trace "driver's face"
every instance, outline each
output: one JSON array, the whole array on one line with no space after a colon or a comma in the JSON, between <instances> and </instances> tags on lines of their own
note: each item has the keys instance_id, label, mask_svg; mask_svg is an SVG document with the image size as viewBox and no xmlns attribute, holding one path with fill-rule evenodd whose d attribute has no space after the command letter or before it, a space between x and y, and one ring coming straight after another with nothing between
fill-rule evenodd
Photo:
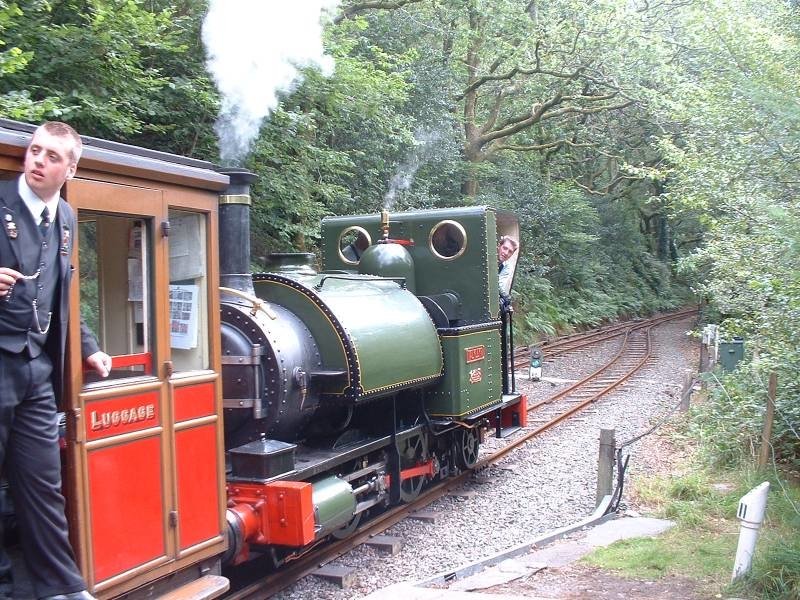
<instances>
[{"instance_id":1,"label":"driver's face","mask_svg":"<svg viewBox=\"0 0 800 600\"><path fill-rule=\"evenodd\" d=\"M510 258L514 253L516 249L510 241L504 240L498 247L498 256L500 261L504 262Z\"/></svg>"}]
</instances>

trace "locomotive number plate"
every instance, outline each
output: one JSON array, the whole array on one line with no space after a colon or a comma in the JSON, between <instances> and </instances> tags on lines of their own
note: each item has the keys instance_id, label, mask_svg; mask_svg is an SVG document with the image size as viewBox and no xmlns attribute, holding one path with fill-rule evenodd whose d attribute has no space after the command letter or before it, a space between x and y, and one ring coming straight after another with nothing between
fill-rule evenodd
<instances>
[{"instance_id":1,"label":"locomotive number plate","mask_svg":"<svg viewBox=\"0 0 800 600\"><path fill-rule=\"evenodd\" d=\"M465 349L465 356L467 364L479 361L484 359L486 354L486 349L484 345L472 347Z\"/></svg>"}]
</instances>

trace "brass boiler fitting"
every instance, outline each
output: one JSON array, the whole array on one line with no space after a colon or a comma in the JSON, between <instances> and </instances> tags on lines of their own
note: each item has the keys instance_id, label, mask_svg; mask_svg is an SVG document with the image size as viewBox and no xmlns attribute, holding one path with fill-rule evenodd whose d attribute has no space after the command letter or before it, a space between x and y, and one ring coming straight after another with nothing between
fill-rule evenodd
<instances>
[{"instance_id":1,"label":"brass boiler fitting","mask_svg":"<svg viewBox=\"0 0 800 600\"><path fill-rule=\"evenodd\" d=\"M389 234L389 212L385 209L381 209L381 224L382 238L384 241L388 240Z\"/></svg>"}]
</instances>

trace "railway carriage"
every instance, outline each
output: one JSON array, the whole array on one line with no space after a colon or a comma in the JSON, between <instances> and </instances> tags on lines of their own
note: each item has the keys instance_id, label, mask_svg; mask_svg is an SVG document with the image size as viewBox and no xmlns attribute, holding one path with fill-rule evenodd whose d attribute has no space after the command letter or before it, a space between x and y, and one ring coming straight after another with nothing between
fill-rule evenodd
<instances>
[{"instance_id":1,"label":"railway carriage","mask_svg":"<svg viewBox=\"0 0 800 600\"><path fill-rule=\"evenodd\" d=\"M365 516L414 499L427 484L475 465L482 436L525 424L525 399L514 391L510 316L501 310L498 291L496 241L499 234L519 234L513 215L479 207L327 218L322 223L320 271L312 254L274 254L267 272L250 274L249 217L251 173L220 169L209 163L85 137L84 154L75 178L67 183L63 193L78 214L72 290L72 323L83 317L114 361L110 377L101 381L81 368L79 336L68 338L68 374L64 399L64 490L73 546L91 592L101 598L218 597L243 563L257 559L276 567L328 537L347 537ZM0 120L0 177L16 177L33 127Z\"/></svg>"}]
</instances>

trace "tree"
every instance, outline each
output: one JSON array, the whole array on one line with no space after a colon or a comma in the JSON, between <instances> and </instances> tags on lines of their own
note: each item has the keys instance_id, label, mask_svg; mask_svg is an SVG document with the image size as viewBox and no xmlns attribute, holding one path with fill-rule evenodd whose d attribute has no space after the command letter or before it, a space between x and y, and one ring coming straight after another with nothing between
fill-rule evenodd
<instances>
[{"instance_id":1,"label":"tree","mask_svg":"<svg viewBox=\"0 0 800 600\"><path fill-rule=\"evenodd\" d=\"M9 3L0 0L0 45L0 80L25 70L33 55L32 51L26 51L15 45L9 46L6 40L6 31L17 27L24 13L16 2ZM52 97L44 97L38 100L32 99L28 89L9 90L9 91L0 95L0 113L11 119L36 121L40 119L42 115L54 109L56 105L56 99Z\"/></svg>"},{"instance_id":2,"label":"tree","mask_svg":"<svg viewBox=\"0 0 800 600\"><path fill-rule=\"evenodd\" d=\"M7 100L27 96L35 106L41 107L36 116L70 121L81 133L132 142L138 135L160 131L158 119L167 117L161 92L176 84L160 68L165 56L185 54L182 23L171 7L150 12L135 0L66 0L51 2L29 0L7 6L7 14L16 5L22 14L7 21L3 34L7 44L18 50L26 61L0 79L0 95ZM169 118L174 119L177 113L172 112Z\"/></svg>"},{"instance_id":3,"label":"tree","mask_svg":"<svg viewBox=\"0 0 800 600\"><path fill-rule=\"evenodd\" d=\"M778 372L778 412L783 418L777 420L774 445L776 458L792 465L800 464L800 445L792 426L800 417L797 401L799 359L796 324L800 309L800 285L797 267L800 232L800 206L797 201L800 182L800 111L796 99L796 83L800 77L799 42L795 9L780 1L760 2L716 0L701 7L686 7L675 35L675 64L681 67L682 79L661 106L680 127L660 141L671 166L666 194L674 212L699 214L706 228L705 243L683 261L683 270L695 279L697 289L709 302L709 317L721 322L724 337L741 334L755 359L749 371L728 381L729 391L718 393L716 415L736 415L733 419L725 417L732 444L745 449L759 436L761 402L753 400L764 395L763 385L770 371Z\"/></svg>"}]
</instances>

